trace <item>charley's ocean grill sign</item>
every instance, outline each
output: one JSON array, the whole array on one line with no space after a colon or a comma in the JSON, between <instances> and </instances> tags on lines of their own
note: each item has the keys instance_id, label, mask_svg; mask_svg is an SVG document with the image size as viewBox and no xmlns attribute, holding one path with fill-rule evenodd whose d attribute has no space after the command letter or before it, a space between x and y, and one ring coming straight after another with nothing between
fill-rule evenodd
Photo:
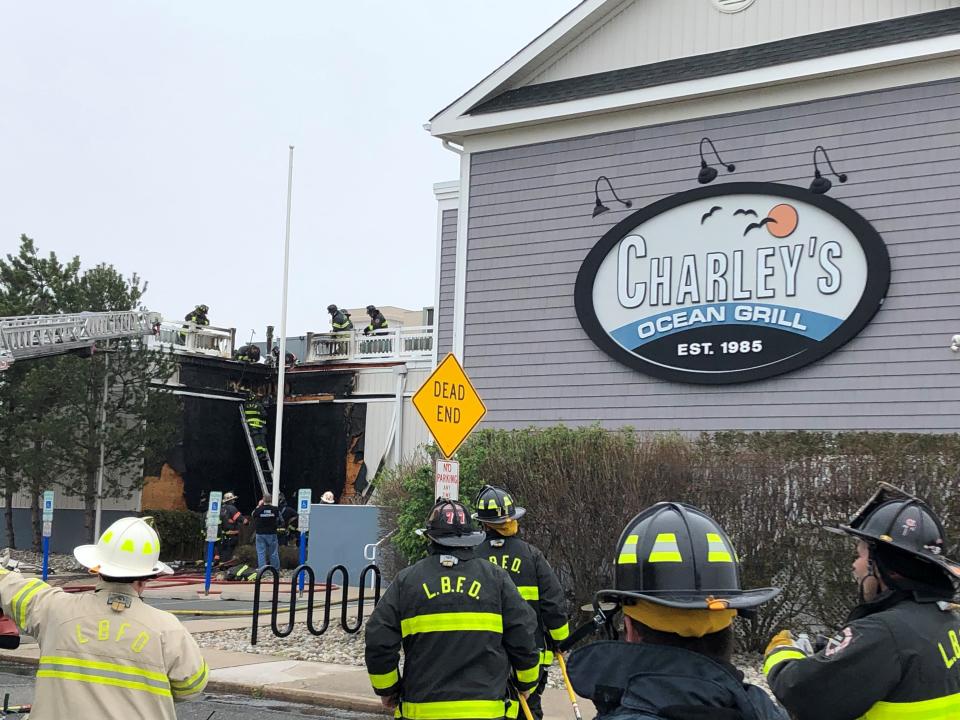
<instances>
[{"instance_id":1,"label":"charley's ocean grill sign","mask_svg":"<svg viewBox=\"0 0 960 720\"><path fill-rule=\"evenodd\" d=\"M627 217L603 236L584 261L577 278L575 296L578 318L592 340L616 360L656 377L685 382L719 384L757 380L793 370L824 357L859 333L880 307L889 285L890 259L881 237L861 215L834 199L791 186L763 183L731 183L696 189L662 199Z\"/></svg>"}]
</instances>

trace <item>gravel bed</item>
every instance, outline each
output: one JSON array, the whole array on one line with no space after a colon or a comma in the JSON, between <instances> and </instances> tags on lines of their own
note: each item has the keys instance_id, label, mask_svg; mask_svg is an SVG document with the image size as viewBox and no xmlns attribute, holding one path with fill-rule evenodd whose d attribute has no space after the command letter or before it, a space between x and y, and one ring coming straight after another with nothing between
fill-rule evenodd
<instances>
[{"instance_id":1,"label":"gravel bed","mask_svg":"<svg viewBox=\"0 0 960 720\"><path fill-rule=\"evenodd\" d=\"M250 629L228 630L194 634L200 646L229 651L276 655L294 659L357 666L364 666L364 631L349 636L331 617L331 627L321 636L314 636L308 632L304 624L299 623L292 634L284 639L275 637L268 626L261 626L256 647L249 644ZM746 682L757 685L769 692L761 670L762 662L759 656L734 656L734 664L744 672ZM557 688L565 687L559 665L555 664L549 670L548 687Z\"/></svg>"},{"instance_id":2,"label":"gravel bed","mask_svg":"<svg viewBox=\"0 0 960 720\"><path fill-rule=\"evenodd\" d=\"M79 574L88 572L76 560L72 555L50 553L48 563L48 567L51 575L60 574ZM32 572L35 567L39 573L42 563L42 553L28 550L9 550L9 556L11 560L16 561L22 564L21 569L27 572ZM0 558L5 557L8 551L7 549L0 549Z\"/></svg>"}]
</instances>

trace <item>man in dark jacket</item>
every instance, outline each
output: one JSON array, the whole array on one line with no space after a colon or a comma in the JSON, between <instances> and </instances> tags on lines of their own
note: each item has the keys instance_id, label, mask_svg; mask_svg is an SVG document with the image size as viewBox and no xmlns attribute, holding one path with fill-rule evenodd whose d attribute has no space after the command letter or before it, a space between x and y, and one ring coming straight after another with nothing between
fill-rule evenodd
<instances>
[{"instance_id":1,"label":"man in dark jacket","mask_svg":"<svg viewBox=\"0 0 960 720\"><path fill-rule=\"evenodd\" d=\"M764 669L773 693L797 720L887 720L943 720L960 717L960 617L953 603L960 566L942 556L945 541L943 525L931 508L923 501L883 482L879 490L848 524L833 529L857 538L857 555L852 567L859 584L859 604L852 612L846 625L815 655L795 641L787 630L777 634L768 647Z\"/></svg>"},{"instance_id":2,"label":"man in dark jacket","mask_svg":"<svg viewBox=\"0 0 960 720\"><path fill-rule=\"evenodd\" d=\"M599 641L571 653L569 675L577 693L594 701L600 719L633 720L675 719L730 720L788 720L785 712L774 704L763 690L743 682L743 674L730 663L735 642L732 625L738 610L756 607L779 594L776 588L741 590L739 578L739 561L729 538L714 520L696 508L678 503L658 503L635 516L623 531L614 556L615 590L601 590L596 596L598 612L603 602L614 602L623 613L626 642Z\"/></svg>"},{"instance_id":3,"label":"man in dark jacket","mask_svg":"<svg viewBox=\"0 0 960 720\"><path fill-rule=\"evenodd\" d=\"M517 705L508 698L508 684L524 694L536 686L539 675L539 658L534 639L536 617L505 573L484 559L475 557L474 548L484 540L484 533L475 530L462 503L443 499L434 506L421 533L429 542L429 556L400 572L381 599L367 623L365 660L372 686L386 708L399 710L396 716L412 720L454 718L489 720L516 717ZM403 677L398 673L401 646L404 653Z\"/></svg>"},{"instance_id":4,"label":"man in dark jacket","mask_svg":"<svg viewBox=\"0 0 960 720\"><path fill-rule=\"evenodd\" d=\"M505 570L537 615L536 641L540 653L541 671L539 683L528 699L530 710L537 720L543 717L541 697L547 681L547 672L554 659L552 648L570 635L566 614L566 600L558 578L540 550L519 537L519 519L526 514L525 508L517 506L509 492L501 488L487 485L480 490L475 501L477 511L473 517L480 521L486 530L486 540L477 553Z\"/></svg>"},{"instance_id":5,"label":"man in dark jacket","mask_svg":"<svg viewBox=\"0 0 960 720\"><path fill-rule=\"evenodd\" d=\"M388 328L388 322L382 312L372 305L367 305L366 310L371 322L364 329L364 335L368 335L371 333Z\"/></svg>"},{"instance_id":6,"label":"man in dark jacket","mask_svg":"<svg viewBox=\"0 0 960 720\"><path fill-rule=\"evenodd\" d=\"M279 510L272 502L272 498L269 494L265 494L255 510L251 514L254 522L255 542L258 560L258 567L262 567L268 564L279 570L280 566L277 531L279 518Z\"/></svg>"}]
</instances>

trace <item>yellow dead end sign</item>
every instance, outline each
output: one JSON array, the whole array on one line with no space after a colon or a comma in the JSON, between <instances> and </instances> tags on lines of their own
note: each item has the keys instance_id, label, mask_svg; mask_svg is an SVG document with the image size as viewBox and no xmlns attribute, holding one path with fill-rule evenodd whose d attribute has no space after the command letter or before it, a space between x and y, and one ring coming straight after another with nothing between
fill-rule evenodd
<instances>
[{"instance_id":1,"label":"yellow dead end sign","mask_svg":"<svg viewBox=\"0 0 960 720\"><path fill-rule=\"evenodd\" d=\"M462 367L453 354L448 354L413 397L412 401L434 438L443 455L449 459L486 413L486 408Z\"/></svg>"}]
</instances>

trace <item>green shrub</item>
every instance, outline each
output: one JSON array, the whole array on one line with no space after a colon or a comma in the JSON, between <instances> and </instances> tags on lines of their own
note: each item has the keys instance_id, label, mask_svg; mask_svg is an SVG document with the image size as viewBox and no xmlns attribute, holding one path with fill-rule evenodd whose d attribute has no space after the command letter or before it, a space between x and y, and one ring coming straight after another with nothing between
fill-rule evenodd
<instances>
[{"instance_id":1,"label":"green shrub","mask_svg":"<svg viewBox=\"0 0 960 720\"><path fill-rule=\"evenodd\" d=\"M153 524L160 538L161 560L203 560L206 539L203 513L180 510L148 510L143 514L153 518Z\"/></svg>"},{"instance_id":2,"label":"green shrub","mask_svg":"<svg viewBox=\"0 0 960 720\"><path fill-rule=\"evenodd\" d=\"M457 454L461 465L461 498L470 506L477 490L484 483L506 486L529 511L522 524L525 537L542 549L562 580L574 608L591 601L594 591L612 586L614 547L625 524L642 509L663 499L690 503L713 515L731 536L741 558L744 587L777 586L783 589L781 596L739 626L744 647L761 649L771 634L781 627L817 632L840 624L856 598L850 575L853 544L821 530L823 523L848 519L884 479L928 500L946 521L951 555L957 557L960 533L960 435L783 432L706 434L694 439L669 434L639 435L631 430L609 431L594 427L576 429L557 427L508 431L486 430L475 433ZM400 566L424 556L425 544L413 531L421 526L433 501L433 465L411 465L384 479L379 485Z\"/></svg>"}]
</instances>

